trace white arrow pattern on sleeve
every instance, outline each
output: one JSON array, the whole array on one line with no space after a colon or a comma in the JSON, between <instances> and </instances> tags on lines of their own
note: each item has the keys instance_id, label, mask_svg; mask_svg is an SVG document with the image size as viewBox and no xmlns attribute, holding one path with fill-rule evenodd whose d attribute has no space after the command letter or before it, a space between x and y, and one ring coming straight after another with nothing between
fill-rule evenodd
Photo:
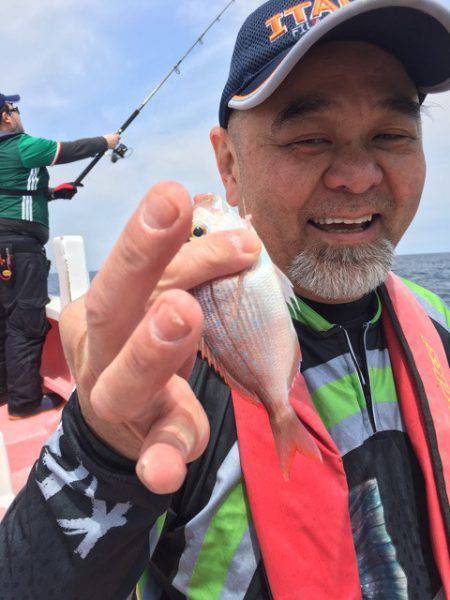
<instances>
[{"instance_id":1,"label":"white arrow pattern on sleeve","mask_svg":"<svg viewBox=\"0 0 450 600\"><path fill-rule=\"evenodd\" d=\"M85 536L74 552L84 559L89 554L99 540L112 528L121 527L127 523L125 515L131 507L131 503L117 503L108 514L105 501L94 498L98 485L98 481L80 462L74 470L66 471L55 459L53 455L62 457L60 442L63 432L62 423L58 428L48 442L44 450L42 462L51 473L42 481L36 481L44 497L47 501L60 492L66 486L73 489L75 483L87 480L81 493L90 499L92 504L92 513L90 517L69 519L58 519L58 523L62 528L65 534L70 536L79 535Z\"/></svg>"},{"instance_id":2,"label":"white arrow pattern on sleeve","mask_svg":"<svg viewBox=\"0 0 450 600\"><path fill-rule=\"evenodd\" d=\"M93 499L93 509L92 516L88 518L74 519L59 519L58 522L63 529L66 535L84 535L84 538L75 551L83 560L87 556L97 543L110 529L123 526L127 522L124 516L131 507L131 503L118 503L108 514L106 508L106 503L101 500L97 500Z\"/></svg>"}]
</instances>

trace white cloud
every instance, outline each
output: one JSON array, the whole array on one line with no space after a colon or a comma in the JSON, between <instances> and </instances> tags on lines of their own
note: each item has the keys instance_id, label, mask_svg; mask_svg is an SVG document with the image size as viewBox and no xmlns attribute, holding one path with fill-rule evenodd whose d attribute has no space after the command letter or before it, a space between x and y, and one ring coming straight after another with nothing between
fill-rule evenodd
<instances>
[{"instance_id":1,"label":"white cloud","mask_svg":"<svg viewBox=\"0 0 450 600\"><path fill-rule=\"evenodd\" d=\"M2 69L2 89L13 92L19 90L24 98L32 99L33 110L70 108L75 105L79 90L85 86L91 77L99 84L105 79L105 70L111 70L117 57L117 50L101 25L100 6L87 0L40 0L36 2L28 0L17 0L8 4L8 18L0 20L0 36L3 45L11 51L12 56L9 62L14 68Z\"/></svg>"}]
</instances>

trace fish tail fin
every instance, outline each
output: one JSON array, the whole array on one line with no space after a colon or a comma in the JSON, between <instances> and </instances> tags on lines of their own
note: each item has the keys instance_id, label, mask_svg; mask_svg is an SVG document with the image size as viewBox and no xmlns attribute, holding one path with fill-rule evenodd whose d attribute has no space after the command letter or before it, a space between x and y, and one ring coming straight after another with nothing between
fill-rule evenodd
<instances>
[{"instance_id":1,"label":"fish tail fin","mask_svg":"<svg viewBox=\"0 0 450 600\"><path fill-rule=\"evenodd\" d=\"M297 416L294 410L291 407L282 418L271 418L271 425L274 436L276 448L285 482L290 479L290 472L296 451L307 457L322 463L322 456L320 451L310 434Z\"/></svg>"}]
</instances>

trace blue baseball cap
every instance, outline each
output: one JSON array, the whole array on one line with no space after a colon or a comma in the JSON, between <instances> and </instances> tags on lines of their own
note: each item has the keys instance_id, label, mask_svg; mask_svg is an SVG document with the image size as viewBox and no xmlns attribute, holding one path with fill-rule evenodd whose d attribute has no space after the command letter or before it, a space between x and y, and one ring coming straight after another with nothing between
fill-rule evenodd
<instances>
[{"instance_id":1,"label":"blue baseball cap","mask_svg":"<svg viewBox=\"0 0 450 600\"><path fill-rule=\"evenodd\" d=\"M223 92L220 104L219 119L221 127L227 127L230 109L247 110L264 102L280 85L303 56L318 42L338 40L366 41L379 46L397 57L415 83L422 98L429 93L450 90L450 10L437 0L269 0L249 15L239 32L232 59L229 77Z\"/></svg>"},{"instance_id":2,"label":"blue baseball cap","mask_svg":"<svg viewBox=\"0 0 450 600\"><path fill-rule=\"evenodd\" d=\"M8 96L0 93L0 110L3 109L4 104L7 103L14 103L20 101L20 96L18 95L10 95Z\"/></svg>"}]
</instances>

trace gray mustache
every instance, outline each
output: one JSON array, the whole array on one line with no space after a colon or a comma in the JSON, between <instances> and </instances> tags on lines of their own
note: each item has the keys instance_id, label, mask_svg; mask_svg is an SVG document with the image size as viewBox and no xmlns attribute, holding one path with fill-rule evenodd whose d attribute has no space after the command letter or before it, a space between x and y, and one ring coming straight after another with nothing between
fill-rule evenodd
<instances>
[{"instance_id":1,"label":"gray mustache","mask_svg":"<svg viewBox=\"0 0 450 600\"><path fill-rule=\"evenodd\" d=\"M363 196L351 194L345 194L320 202L314 203L314 214L318 214L319 212L328 213L344 209L348 211L357 212L363 209L373 213L381 213L385 212L392 207L393 203L391 199L378 195L365 195Z\"/></svg>"}]
</instances>

